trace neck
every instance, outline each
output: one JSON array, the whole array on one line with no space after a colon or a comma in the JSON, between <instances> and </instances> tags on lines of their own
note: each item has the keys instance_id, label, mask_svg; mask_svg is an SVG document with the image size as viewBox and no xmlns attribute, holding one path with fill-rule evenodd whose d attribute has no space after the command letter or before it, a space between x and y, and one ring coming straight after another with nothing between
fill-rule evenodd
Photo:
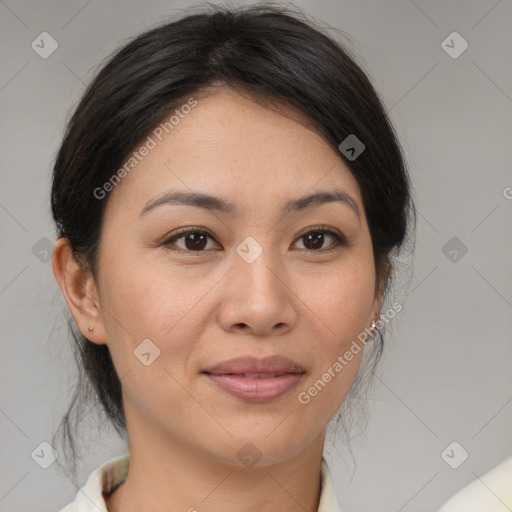
<instances>
[{"instance_id":1,"label":"neck","mask_svg":"<svg viewBox=\"0 0 512 512\"><path fill-rule=\"evenodd\" d=\"M128 475L122 485L105 500L108 512L133 512L143 510L151 510L166 512L184 511L191 512L267 512L281 510L292 512L317 512L320 495L320 472L324 439L323 433L304 449L287 460L274 464L249 468L214 459L211 455L199 452L183 443L171 441L159 433L136 429L134 434L143 432L142 436L130 436Z\"/></svg>"}]
</instances>

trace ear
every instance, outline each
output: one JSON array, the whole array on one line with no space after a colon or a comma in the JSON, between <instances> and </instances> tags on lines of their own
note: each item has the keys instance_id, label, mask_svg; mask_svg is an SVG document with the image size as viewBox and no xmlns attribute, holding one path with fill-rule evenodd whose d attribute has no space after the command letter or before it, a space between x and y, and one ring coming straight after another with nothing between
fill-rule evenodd
<instances>
[{"instance_id":1,"label":"ear","mask_svg":"<svg viewBox=\"0 0 512 512\"><path fill-rule=\"evenodd\" d=\"M96 283L89 269L75 259L68 240L60 237L55 244L52 259L53 272L72 315L81 333L88 339L94 343L101 344L106 344L106 338L104 325ZM94 328L93 333L89 332L89 328Z\"/></svg>"},{"instance_id":2,"label":"ear","mask_svg":"<svg viewBox=\"0 0 512 512\"><path fill-rule=\"evenodd\" d=\"M376 321L379 319L380 313L382 306L384 290L385 284L390 273L391 267L390 263L387 261L385 261L376 267L376 275L375 294L374 301L372 309L372 320Z\"/></svg>"}]
</instances>

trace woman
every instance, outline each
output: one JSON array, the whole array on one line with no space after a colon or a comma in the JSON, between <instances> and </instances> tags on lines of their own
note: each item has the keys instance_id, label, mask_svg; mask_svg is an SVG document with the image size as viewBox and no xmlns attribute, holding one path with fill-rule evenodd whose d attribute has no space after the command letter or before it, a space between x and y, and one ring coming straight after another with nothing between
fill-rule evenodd
<instances>
[{"instance_id":1,"label":"woman","mask_svg":"<svg viewBox=\"0 0 512 512\"><path fill-rule=\"evenodd\" d=\"M90 85L70 121L53 170L52 209L59 236L53 255L53 270L76 325L74 330L79 368L114 426L127 434L129 453L106 462L93 473L72 504L62 510L125 512L145 510L231 511L339 511L323 452L327 424L362 384L381 355L384 327L402 306L396 303L384 310L395 256L405 243L414 209L402 151L375 90L349 53L298 12L262 4L241 8L211 7L144 33L116 52ZM63 430L72 436L71 410L63 421Z\"/></svg>"}]
</instances>

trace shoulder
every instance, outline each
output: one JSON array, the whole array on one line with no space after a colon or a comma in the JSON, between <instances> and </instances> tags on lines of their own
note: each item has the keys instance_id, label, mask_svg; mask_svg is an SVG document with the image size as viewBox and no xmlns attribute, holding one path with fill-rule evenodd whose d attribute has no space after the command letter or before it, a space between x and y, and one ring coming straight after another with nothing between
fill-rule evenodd
<instances>
[{"instance_id":1,"label":"shoulder","mask_svg":"<svg viewBox=\"0 0 512 512\"><path fill-rule=\"evenodd\" d=\"M325 458L322 458L321 469L321 490L319 504L317 512L342 512L338 504L335 493L330 472Z\"/></svg>"},{"instance_id":2,"label":"shoulder","mask_svg":"<svg viewBox=\"0 0 512 512\"><path fill-rule=\"evenodd\" d=\"M74 502L69 504L59 511L60 512L79 512L74 503Z\"/></svg>"},{"instance_id":3,"label":"shoulder","mask_svg":"<svg viewBox=\"0 0 512 512\"><path fill-rule=\"evenodd\" d=\"M120 484L124 479L127 473L129 465L129 454L125 454L107 460L91 473L86 483L79 489L74 500L58 512L99 512L97 511L107 512L104 498L104 494L108 494Z\"/></svg>"},{"instance_id":4,"label":"shoulder","mask_svg":"<svg viewBox=\"0 0 512 512\"><path fill-rule=\"evenodd\" d=\"M472 482L458 492L445 503L438 512L510 512L512 505L512 457L509 457L495 468Z\"/></svg>"}]
</instances>

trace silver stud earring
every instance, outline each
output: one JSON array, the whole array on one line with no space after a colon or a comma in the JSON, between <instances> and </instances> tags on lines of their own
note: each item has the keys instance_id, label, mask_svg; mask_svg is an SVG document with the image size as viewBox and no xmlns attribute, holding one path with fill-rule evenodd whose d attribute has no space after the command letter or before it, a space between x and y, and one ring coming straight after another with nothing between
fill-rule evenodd
<instances>
[{"instance_id":1,"label":"silver stud earring","mask_svg":"<svg viewBox=\"0 0 512 512\"><path fill-rule=\"evenodd\" d=\"M94 326L93 328L92 326L88 328L88 332L91 334L93 334L94 330Z\"/></svg>"}]
</instances>

